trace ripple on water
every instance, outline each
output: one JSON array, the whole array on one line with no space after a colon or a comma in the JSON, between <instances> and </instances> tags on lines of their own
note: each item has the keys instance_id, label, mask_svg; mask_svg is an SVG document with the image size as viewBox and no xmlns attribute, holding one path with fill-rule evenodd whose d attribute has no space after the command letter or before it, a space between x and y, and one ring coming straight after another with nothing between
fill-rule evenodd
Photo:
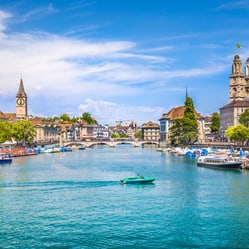
<instances>
[{"instance_id":1,"label":"ripple on water","mask_svg":"<svg viewBox=\"0 0 249 249\"><path fill-rule=\"evenodd\" d=\"M0 168L0 218L1 224L0 235L1 243L0 248L13 248L17 249L30 248L169 248L247 248L249 243L248 235L249 223L247 189L249 189L249 174L207 170L196 167L195 162L181 158L162 155L153 149L137 149L126 147L117 149L89 150L69 153L62 156L58 155L39 155L33 158L14 161L10 167ZM118 180L126 176L131 176L138 173L157 178L154 185L122 185ZM128 156L122 158L124 151Z\"/></svg>"}]
</instances>

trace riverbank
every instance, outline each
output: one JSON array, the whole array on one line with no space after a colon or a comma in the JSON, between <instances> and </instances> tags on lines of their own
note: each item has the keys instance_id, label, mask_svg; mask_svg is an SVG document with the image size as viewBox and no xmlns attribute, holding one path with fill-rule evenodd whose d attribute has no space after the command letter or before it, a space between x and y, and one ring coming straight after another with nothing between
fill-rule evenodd
<instances>
[{"instance_id":1,"label":"riverbank","mask_svg":"<svg viewBox=\"0 0 249 249\"><path fill-rule=\"evenodd\" d=\"M196 144L192 144L191 147L208 148L225 149L231 149L238 150L243 149L243 151L249 151L249 146L247 145L245 145L227 142L218 142L220 143L214 142L210 142L208 143Z\"/></svg>"}]
</instances>

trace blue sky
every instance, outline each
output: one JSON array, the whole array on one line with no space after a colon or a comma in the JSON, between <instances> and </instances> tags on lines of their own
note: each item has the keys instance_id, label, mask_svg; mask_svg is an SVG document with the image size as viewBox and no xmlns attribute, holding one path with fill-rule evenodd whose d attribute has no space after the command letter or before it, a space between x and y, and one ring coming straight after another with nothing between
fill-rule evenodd
<instances>
[{"instance_id":1,"label":"blue sky","mask_svg":"<svg viewBox=\"0 0 249 249\"><path fill-rule=\"evenodd\" d=\"M191 0L187 1L177 0L90 0L68 1L26 0L12 1L0 0L0 51L1 57L0 78L0 110L4 112L15 112L15 99L21 76L28 96L28 113L36 116L53 117L66 113L72 116L80 116L85 111L89 112L101 123L115 124L115 120L134 120L141 124L150 120L157 122L159 118L173 107L183 105L187 86L189 96L193 99L196 110L204 116L211 114L229 102L229 79L233 58L236 52L236 44L240 42L241 46L238 52L244 64L249 55L249 0L215 0L209 1Z\"/></svg>"}]
</instances>

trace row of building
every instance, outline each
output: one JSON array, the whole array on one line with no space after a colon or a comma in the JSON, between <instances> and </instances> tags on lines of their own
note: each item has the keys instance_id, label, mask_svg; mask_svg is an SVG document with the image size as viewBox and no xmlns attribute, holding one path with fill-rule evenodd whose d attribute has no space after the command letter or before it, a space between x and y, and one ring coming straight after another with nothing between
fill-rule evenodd
<instances>
[{"instance_id":1,"label":"row of building","mask_svg":"<svg viewBox=\"0 0 249 249\"><path fill-rule=\"evenodd\" d=\"M24 119L29 120L32 124L36 131L36 136L34 140L38 143L50 143L59 141L66 142L70 141L89 140L109 140L113 134L120 135L122 138L124 135L130 140L135 140L135 135L140 128L142 131L142 139L148 141L158 141L159 137L159 125L150 121L144 124L140 127L138 127L136 122L134 121L127 122L123 125L121 121L114 126L102 125L89 125L84 121L80 119L76 122L65 121L59 120L53 121L49 119L41 117L34 117L28 114L28 98L24 88L23 80L21 78L18 91L16 95L16 113L6 113L0 112L0 119L4 121L10 122L14 122L17 120Z\"/></svg>"},{"instance_id":2,"label":"row of building","mask_svg":"<svg viewBox=\"0 0 249 249\"><path fill-rule=\"evenodd\" d=\"M36 135L35 139L38 143L58 141L69 141L91 139L100 139L109 140L112 134L126 134L130 140L135 139L135 134L141 129L143 140L160 142L160 146L165 146L169 144L170 128L174 120L183 117L185 108L184 106L175 107L163 115L159 120L160 124L155 122L149 121L138 127L136 122L133 121L124 126L119 123L119 124L115 126L87 125L84 121L80 120L74 123L70 122L57 121L53 121L40 117L33 117L28 115L28 108L27 95L24 89L23 81L21 79L18 91L16 97L16 113L6 113L0 112L0 119L11 122L21 119L28 119L33 125L36 130ZM220 131L218 137L219 140L225 140L225 130L230 126L236 126L239 122L240 115L249 107L249 57L246 62L244 72L243 74L242 62L239 55L235 54L232 66L232 71L230 75L230 100L228 104L220 108ZM195 111L195 115L198 122L198 138L200 144L218 138L211 135L210 134L211 117L205 117Z\"/></svg>"}]
</instances>

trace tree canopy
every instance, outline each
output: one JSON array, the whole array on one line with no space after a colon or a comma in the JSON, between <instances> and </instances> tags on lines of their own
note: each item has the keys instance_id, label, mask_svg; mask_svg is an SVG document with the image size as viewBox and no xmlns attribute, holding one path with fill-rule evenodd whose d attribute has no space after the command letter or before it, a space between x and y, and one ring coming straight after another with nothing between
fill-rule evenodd
<instances>
[{"instance_id":1,"label":"tree canopy","mask_svg":"<svg viewBox=\"0 0 249 249\"><path fill-rule=\"evenodd\" d=\"M184 114L183 118L180 118L173 121L173 125L170 128L170 135L171 143L174 144L188 145L188 144L192 143L198 139L198 124L197 120L195 116L195 113L193 101L190 97L186 97Z\"/></svg>"},{"instance_id":2,"label":"tree canopy","mask_svg":"<svg viewBox=\"0 0 249 249\"><path fill-rule=\"evenodd\" d=\"M220 114L218 112L214 112L212 115L211 120L211 127L210 125L211 132L218 132L220 129Z\"/></svg>"},{"instance_id":3,"label":"tree canopy","mask_svg":"<svg viewBox=\"0 0 249 249\"><path fill-rule=\"evenodd\" d=\"M186 97L185 104L184 117L190 119L194 120L196 123L197 125L197 119L196 121L194 106L193 101L190 97Z\"/></svg>"},{"instance_id":4,"label":"tree canopy","mask_svg":"<svg viewBox=\"0 0 249 249\"><path fill-rule=\"evenodd\" d=\"M135 134L135 138L140 139L142 138L142 131L140 128Z\"/></svg>"},{"instance_id":5,"label":"tree canopy","mask_svg":"<svg viewBox=\"0 0 249 249\"><path fill-rule=\"evenodd\" d=\"M71 121L71 119L69 115L67 114L62 114L60 117L61 120L66 121Z\"/></svg>"},{"instance_id":6,"label":"tree canopy","mask_svg":"<svg viewBox=\"0 0 249 249\"><path fill-rule=\"evenodd\" d=\"M19 120L12 124L13 135L13 139L14 137L15 141L20 143L31 144L34 140L36 133L36 131L32 124L29 121L25 120Z\"/></svg>"},{"instance_id":7,"label":"tree canopy","mask_svg":"<svg viewBox=\"0 0 249 249\"><path fill-rule=\"evenodd\" d=\"M6 141L10 141L12 137L12 127L11 123L2 121L0 121L0 143L2 143Z\"/></svg>"},{"instance_id":8,"label":"tree canopy","mask_svg":"<svg viewBox=\"0 0 249 249\"><path fill-rule=\"evenodd\" d=\"M92 116L89 112L84 112L82 115L81 119L85 121L86 122L88 122L86 123L90 125L94 124L98 124L98 123Z\"/></svg>"},{"instance_id":9,"label":"tree canopy","mask_svg":"<svg viewBox=\"0 0 249 249\"><path fill-rule=\"evenodd\" d=\"M1 143L12 140L13 139L18 143L20 143L31 144L34 140L36 133L35 129L31 123L29 121L25 120L19 120L14 123L12 123L0 121L0 141Z\"/></svg>"},{"instance_id":10,"label":"tree canopy","mask_svg":"<svg viewBox=\"0 0 249 249\"><path fill-rule=\"evenodd\" d=\"M78 120L82 120L84 121L89 125L91 125L98 124L97 120L93 118L91 114L88 112L84 112L81 117L75 117L69 118L71 117L67 114L66 113L61 115L60 117L56 117L56 116L52 118L48 118L48 120L55 121L61 120L65 122L70 122L74 123L80 121Z\"/></svg>"},{"instance_id":11,"label":"tree canopy","mask_svg":"<svg viewBox=\"0 0 249 249\"><path fill-rule=\"evenodd\" d=\"M241 115L239 119L240 124L245 125L243 126L249 127L249 108L247 108Z\"/></svg>"},{"instance_id":12,"label":"tree canopy","mask_svg":"<svg viewBox=\"0 0 249 249\"><path fill-rule=\"evenodd\" d=\"M245 140L249 139L249 128L241 124L240 124L236 126L230 126L225 132L226 136L232 141L240 142L244 142Z\"/></svg>"}]
</instances>

